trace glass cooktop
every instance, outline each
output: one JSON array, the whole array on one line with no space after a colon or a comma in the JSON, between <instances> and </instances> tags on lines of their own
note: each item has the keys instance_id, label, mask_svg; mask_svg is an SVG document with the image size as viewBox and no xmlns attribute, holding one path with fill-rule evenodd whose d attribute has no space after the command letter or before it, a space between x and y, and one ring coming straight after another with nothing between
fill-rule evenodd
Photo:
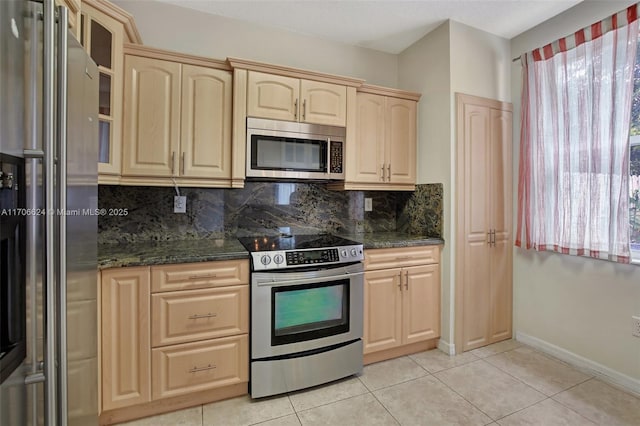
<instances>
[{"instance_id":1,"label":"glass cooktop","mask_svg":"<svg viewBox=\"0 0 640 426\"><path fill-rule=\"evenodd\" d=\"M259 236L239 238L240 243L250 252L274 251L295 250L330 248L339 248L345 246L359 245L360 243L343 238L327 234L317 235L291 235L290 234L277 236Z\"/></svg>"}]
</instances>

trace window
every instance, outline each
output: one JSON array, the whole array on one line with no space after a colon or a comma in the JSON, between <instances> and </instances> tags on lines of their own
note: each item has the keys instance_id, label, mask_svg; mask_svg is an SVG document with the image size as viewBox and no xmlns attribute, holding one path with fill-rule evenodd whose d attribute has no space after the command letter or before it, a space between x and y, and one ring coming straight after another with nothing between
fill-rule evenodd
<instances>
[{"instance_id":1,"label":"window","mask_svg":"<svg viewBox=\"0 0 640 426\"><path fill-rule=\"evenodd\" d=\"M634 89L631 112L630 143L630 165L629 194L630 198L629 205L630 231L630 244L632 259L635 261L640 261L640 52L637 52L634 70Z\"/></svg>"},{"instance_id":2,"label":"window","mask_svg":"<svg viewBox=\"0 0 640 426\"><path fill-rule=\"evenodd\" d=\"M518 213L517 246L610 260L619 262L640 261L640 217L637 187L640 155L640 55L636 55L638 47L637 4L626 10L560 40L526 54L523 59L523 86ZM630 122L630 109L635 122Z\"/></svg>"}]
</instances>

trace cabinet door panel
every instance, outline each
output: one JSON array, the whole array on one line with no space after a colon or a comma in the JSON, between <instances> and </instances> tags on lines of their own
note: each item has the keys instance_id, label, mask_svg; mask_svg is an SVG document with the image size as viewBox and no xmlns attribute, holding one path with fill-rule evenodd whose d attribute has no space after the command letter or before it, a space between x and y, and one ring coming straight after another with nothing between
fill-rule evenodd
<instances>
[{"instance_id":1,"label":"cabinet door panel","mask_svg":"<svg viewBox=\"0 0 640 426\"><path fill-rule=\"evenodd\" d=\"M402 294L400 288L400 269L392 269L370 272L366 272L364 278L364 334L363 341L365 354L398 346L402 344Z\"/></svg>"},{"instance_id":2,"label":"cabinet door panel","mask_svg":"<svg viewBox=\"0 0 640 426\"><path fill-rule=\"evenodd\" d=\"M182 65L182 103L181 126L181 169L181 175L187 177L231 178L231 123L232 101L232 78L230 72L188 65Z\"/></svg>"},{"instance_id":3,"label":"cabinet door panel","mask_svg":"<svg viewBox=\"0 0 640 426\"><path fill-rule=\"evenodd\" d=\"M102 271L101 288L102 381L103 410L107 410L125 407L150 401L151 396L150 367L149 278L149 267L137 267L135 268L121 268Z\"/></svg>"},{"instance_id":4,"label":"cabinet door panel","mask_svg":"<svg viewBox=\"0 0 640 426\"><path fill-rule=\"evenodd\" d=\"M180 79L181 65L177 63L133 56L126 56L125 63L124 125L123 175L138 176L170 176L177 175L176 165L179 148L180 126Z\"/></svg>"},{"instance_id":5,"label":"cabinet door panel","mask_svg":"<svg viewBox=\"0 0 640 426\"><path fill-rule=\"evenodd\" d=\"M416 178L416 101L388 97L386 101L386 109L387 123L386 127L387 165L387 177L391 183L400 183L415 184Z\"/></svg>"},{"instance_id":6,"label":"cabinet door panel","mask_svg":"<svg viewBox=\"0 0 640 426\"><path fill-rule=\"evenodd\" d=\"M434 264L403 269L403 344L410 344L438 337L440 333L440 288L439 265Z\"/></svg>"},{"instance_id":7,"label":"cabinet door panel","mask_svg":"<svg viewBox=\"0 0 640 426\"><path fill-rule=\"evenodd\" d=\"M395 268L400 267L419 266L427 264L435 264L439 263L440 253L440 246L418 246L416 247L392 248L374 249L365 251L365 260L364 262L366 270Z\"/></svg>"},{"instance_id":8,"label":"cabinet door panel","mask_svg":"<svg viewBox=\"0 0 640 426\"><path fill-rule=\"evenodd\" d=\"M297 121L299 105L300 80L293 78L257 72L249 71L248 76L247 99L247 115L253 117L267 118L293 121Z\"/></svg>"},{"instance_id":9,"label":"cabinet door panel","mask_svg":"<svg viewBox=\"0 0 640 426\"><path fill-rule=\"evenodd\" d=\"M248 285L199 290L159 293L152 295L152 346L161 346L239 334L248 332L248 323L249 289Z\"/></svg>"},{"instance_id":10,"label":"cabinet door panel","mask_svg":"<svg viewBox=\"0 0 640 426\"><path fill-rule=\"evenodd\" d=\"M301 85L300 96L302 100L302 108L300 121L311 123L340 126L346 126L346 87L334 84L305 80L301 80Z\"/></svg>"},{"instance_id":11,"label":"cabinet door panel","mask_svg":"<svg viewBox=\"0 0 640 426\"><path fill-rule=\"evenodd\" d=\"M200 342L166 347L153 350L153 398L157 399L176 396L240 383L248 381L248 334L238 336L228 337Z\"/></svg>"},{"instance_id":12,"label":"cabinet door panel","mask_svg":"<svg viewBox=\"0 0 640 426\"><path fill-rule=\"evenodd\" d=\"M152 282L152 292L160 292L213 287L230 286L248 284L249 280L249 264L247 259L235 260L168 265L151 266Z\"/></svg>"},{"instance_id":13,"label":"cabinet door panel","mask_svg":"<svg viewBox=\"0 0 640 426\"><path fill-rule=\"evenodd\" d=\"M356 135L357 149L354 156L346 159L348 180L359 182L382 183L383 174L382 169L385 165L385 97L377 95L362 93L357 93L357 120Z\"/></svg>"}]
</instances>

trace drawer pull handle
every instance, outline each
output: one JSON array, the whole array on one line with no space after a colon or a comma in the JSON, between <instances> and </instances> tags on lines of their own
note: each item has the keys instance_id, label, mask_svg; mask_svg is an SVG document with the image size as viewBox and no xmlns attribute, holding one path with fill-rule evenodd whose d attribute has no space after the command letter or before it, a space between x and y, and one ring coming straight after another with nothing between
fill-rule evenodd
<instances>
[{"instance_id":1,"label":"drawer pull handle","mask_svg":"<svg viewBox=\"0 0 640 426\"><path fill-rule=\"evenodd\" d=\"M217 316L217 314L213 313L208 313L206 314L197 314L191 315L187 318L192 319L211 318Z\"/></svg>"},{"instance_id":2,"label":"drawer pull handle","mask_svg":"<svg viewBox=\"0 0 640 426\"><path fill-rule=\"evenodd\" d=\"M208 364L208 366L204 367L198 367L194 366L193 368L189 370L189 373L194 373L209 370L214 369L217 367L214 365Z\"/></svg>"},{"instance_id":3,"label":"drawer pull handle","mask_svg":"<svg viewBox=\"0 0 640 426\"><path fill-rule=\"evenodd\" d=\"M188 278L192 280L198 279L215 278L218 276L215 274L203 274L201 275L192 275Z\"/></svg>"},{"instance_id":4,"label":"drawer pull handle","mask_svg":"<svg viewBox=\"0 0 640 426\"><path fill-rule=\"evenodd\" d=\"M404 256L402 257L396 257L396 260L409 260L413 258L410 256Z\"/></svg>"}]
</instances>

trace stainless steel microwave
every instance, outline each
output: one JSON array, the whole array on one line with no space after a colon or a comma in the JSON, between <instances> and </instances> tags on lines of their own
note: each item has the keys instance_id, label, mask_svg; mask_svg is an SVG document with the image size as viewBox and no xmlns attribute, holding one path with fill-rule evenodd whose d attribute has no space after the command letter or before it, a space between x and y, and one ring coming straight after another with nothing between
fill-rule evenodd
<instances>
[{"instance_id":1,"label":"stainless steel microwave","mask_svg":"<svg viewBox=\"0 0 640 426\"><path fill-rule=\"evenodd\" d=\"M344 127L331 126L254 118L247 118L247 135L246 176L250 178L283 179L340 180L344 180L344 145L346 132Z\"/></svg>"}]
</instances>

